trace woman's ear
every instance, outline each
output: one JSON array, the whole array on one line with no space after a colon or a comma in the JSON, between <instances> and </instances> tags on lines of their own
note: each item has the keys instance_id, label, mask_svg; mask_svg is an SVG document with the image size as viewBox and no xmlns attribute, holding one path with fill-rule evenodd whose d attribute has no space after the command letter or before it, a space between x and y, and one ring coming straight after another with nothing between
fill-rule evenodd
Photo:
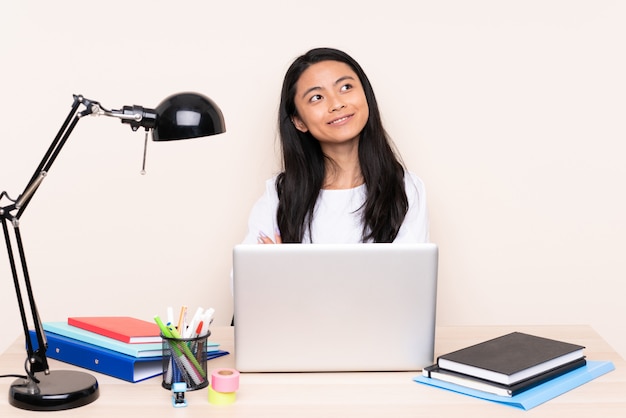
<instances>
[{"instance_id":1,"label":"woman's ear","mask_svg":"<svg viewBox=\"0 0 626 418\"><path fill-rule=\"evenodd\" d=\"M308 132L308 128L307 127L301 119L296 115L295 115L291 118L292 122L296 128L297 129L303 133Z\"/></svg>"}]
</instances>

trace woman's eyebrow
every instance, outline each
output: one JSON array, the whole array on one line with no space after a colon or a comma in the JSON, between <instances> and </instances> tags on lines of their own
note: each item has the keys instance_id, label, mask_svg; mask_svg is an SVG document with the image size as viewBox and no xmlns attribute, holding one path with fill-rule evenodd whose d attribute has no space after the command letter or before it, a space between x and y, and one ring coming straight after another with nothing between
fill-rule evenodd
<instances>
[{"instance_id":1,"label":"woman's eyebrow","mask_svg":"<svg viewBox=\"0 0 626 418\"><path fill-rule=\"evenodd\" d=\"M306 90L301 96L303 99L310 93L317 90L321 90L321 87L317 86L313 87L312 87Z\"/></svg>"},{"instance_id":2,"label":"woman's eyebrow","mask_svg":"<svg viewBox=\"0 0 626 418\"><path fill-rule=\"evenodd\" d=\"M334 82L333 85L337 85L346 80L354 80L354 77L350 76L351 75L347 75L341 77ZM308 89L302 94L302 98L304 98L310 93L314 91L321 90L323 89L319 86L315 86Z\"/></svg>"},{"instance_id":3,"label":"woman's eyebrow","mask_svg":"<svg viewBox=\"0 0 626 418\"><path fill-rule=\"evenodd\" d=\"M346 80L354 80L354 77L348 75L341 77L335 81L334 85L336 85Z\"/></svg>"}]
</instances>

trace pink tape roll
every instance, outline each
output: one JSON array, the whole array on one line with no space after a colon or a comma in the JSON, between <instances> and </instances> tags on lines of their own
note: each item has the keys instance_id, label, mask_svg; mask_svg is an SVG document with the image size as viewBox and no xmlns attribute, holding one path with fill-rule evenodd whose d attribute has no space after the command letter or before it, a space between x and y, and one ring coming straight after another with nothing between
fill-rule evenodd
<instances>
[{"instance_id":1,"label":"pink tape roll","mask_svg":"<svg viewBox=\"0 0 626 418\"><path fill-rule=\"evenodd\" d=\"M237 370L226 368L219 368L212 371L211 376L211 385L213 389L217 392L223 393L236 392L239 387L239 380L240 374Z\"/></svg>"}]
</instances>

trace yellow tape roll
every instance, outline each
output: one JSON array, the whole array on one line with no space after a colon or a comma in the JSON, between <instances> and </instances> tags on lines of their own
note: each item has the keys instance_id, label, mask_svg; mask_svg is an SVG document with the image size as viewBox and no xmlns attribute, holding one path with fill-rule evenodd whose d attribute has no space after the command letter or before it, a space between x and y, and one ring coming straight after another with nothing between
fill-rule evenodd
<instances>
[{"instance_id":1,"label":"yellow tape roll","mask_svg":"<svg viewBox=\"0 0 626 418\"><path fill-rule=\"evenodd\" d=\"M216 405L228 405L234 403L236 399L236 392L219 392L215 391L213 387L209 385L208 392L208 399L209 403Z\"/></svg>"}]
</instances>

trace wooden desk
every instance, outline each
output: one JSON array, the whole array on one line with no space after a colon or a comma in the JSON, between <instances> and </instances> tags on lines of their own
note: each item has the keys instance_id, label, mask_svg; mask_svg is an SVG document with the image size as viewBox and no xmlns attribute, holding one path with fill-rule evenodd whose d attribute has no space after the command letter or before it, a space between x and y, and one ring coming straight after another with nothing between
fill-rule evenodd
<instances>
[{"instance_id":1,"label":"wooden desk","mask_svg":"<svg viewBox=\"0 0 626 418\"><path fill-rule=\"evenodd\" d=\"M436 355L458 349L512 331L520 331L585 345L588 360L610 360L615 364L616 370L529 411L523 411L416 383L411 380L420 372L242 374L236 403L228 406L217 406L207 403L207 389L185 393L189 405L184 408L172 408L171 393L161 387L160 377L134 384L96 373L100 386L100 398L93 403L77 409L50 413L57 417L140 417L144 418L171 417L290 417L357 417L361 418L374 417L394 418L403 417L568 417L626 417L626 363L594 330L587 326L482 327L441 327L437 329ZM25 353L21 337L0 357L0 374L22 373ZM8 394L13 378L0 379L0 417L29 417L44 413L18 409L8 404ZM220 342L222 348L233 353L233 331L231 327L213 327L211 339ZM219 367L234 367L234 354L209 361L209 370ZM71 369L73 366L50 359L51 370Z\"/></svg>"}]
</instances>

